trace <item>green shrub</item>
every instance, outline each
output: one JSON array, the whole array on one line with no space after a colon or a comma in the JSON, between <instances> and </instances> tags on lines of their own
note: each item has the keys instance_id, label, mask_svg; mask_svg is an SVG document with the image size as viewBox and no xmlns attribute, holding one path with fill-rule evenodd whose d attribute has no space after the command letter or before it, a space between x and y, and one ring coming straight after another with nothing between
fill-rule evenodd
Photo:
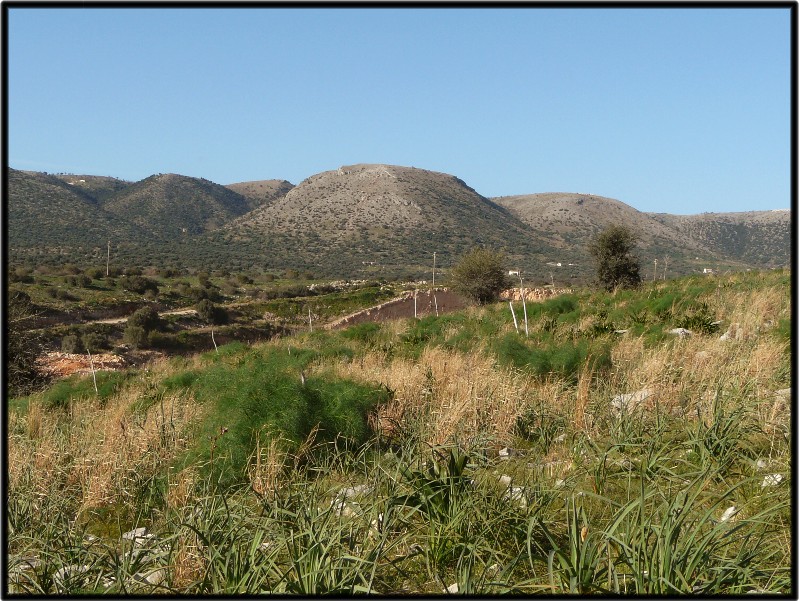
<instances>
[{"instance_id":1,"label":"green shrub","mask_svg":"<svg viewBox=\"0 0 799 601\"><path fill-rule=\"evenodd\" d=\"M146 306L134 312L128 320L127 323L129 327L138 327L148 332L152 330L158 330L163 324L162 320L155 309L149 306Z\"/></svg>"},{"instance_id":2,"label":"green shrub","mask_svg":"<svg viewBox=\"0 0 799 601\"><path fill-rule=\"evenodd\" d=\"M120 284L124 290L134 292L139 294L143 294L149 290L156 295L159 289L158 284L154 281L139 275L126 275L119 279Z\"/></svg>"},{"instance_id":3,"label":"green shrub","mask_svg":"<svg viewBox=\"0 0 799 601\"><path fill-rule=\"evenodd\" d=\"M604 230L590 242L588 249L595 262L597 277L598 282L607 290L611 291L618 287L625 288L632 288L638 286L641 282L639 259L633 253L638 237L635 231L625 225L611 225Z\"/></svg>"},{"instance_id":4,"label":"green shrub","mask_svg":"<svg viewBox=\"0 0 799 601\"><path fill-rule=\"evenodd\" d=\"M148 333L145 329L139 326L129 324L125 329L123 335L123 341L136 349L146 348L149 344Z\"/></svg>"},{"instance_id":5,"label":"green shrub","mask_svg":"<svg viewBox=\"0 0 799 601\"><path fill-rule=\"evenodd\" d=\"M504 265L505 255L485 249L475 249L462 257L458 264L453 267L450 273L450 282L453 290L481 304L485 304L496 300L500 292L510 286Z\"/></svg>"},{"instance_id":6,"label":"green shrub","mask_svg":"<svg viewBox=\"0 0 799 601\"><path fill-rule=\"evenodd\" d=\"M72 354L78 352L79 346L79 340L77 335L70 334L63 337L61 343L61 352Z\"/></svg>"},{"instance_id":7,"label":"green shrub","mask_svg":"<svg viewBox=\"0 0 799 601\"><path fill-rule=\"evenodd\" d=\"M376 339L381 329L379 324L372 322L363 323L354 325L342 330L341 335L347 339L354 340L365 343L373 343Z\"/></svg>"},{"instance_id":8,"label":"green shrub","mask_svg":"<svg viewBox=\"0 0 799 601\"><path fill-rule=\"evenodd\" d=\"M230 347L225 353L210 353L210 358L218 362L202 372L192 382L198 402L209 404L210 412L204 426L203 443L198 451L209 457L212 445L219 462L214 468L223 471L226 480L231 481L241 478L255 444L256 434L264 428L279 432L296 444L302 443L314 427L319 426L318 440L333 440L340 435L359 443L365 443L369 437L368 414L376 404L389 398L385 388L359 384L345 380L330 380L319 377L308 377L303 385L299 372L318 355L314 350L292 348L290 356L284 349L270 349L260 354L250 351L246 345L224 345ZM225 357L236 356L233 366Z\"/></svg>"},{"instance_id":9,"label":"green shrub","mask_svg":"<svg viewBox=\"0 0 799 601\"><path fill-rule=\"evenodd\" d=\"M84 333L81 337L81 352L88 350L93 353L110 347L108 339L102 334L98 332L90 331Z\"/></svg>"},{"instance_id":10,"label":"green shrub","mask_svg":"<svg viewBox=\"0 0 799 601\"><path fill-rule=\"evenodd\" d=\"M545 301L542 305L543 312L550 315L556 316L577 311L578 307L577 299L571 295L560 295Z\"/></svg>"},{"instance_id":11,"label":"green shrub","mask_svg":"<svg viewBox=\"0 0 799 601\"><path fill-rule=\"evenodd\" d=\"M530 372L540 378L545 378L552 375L561 377L568 381L575 382L584 364L590 359L592 370L604 370L611 365L610 348L605 346L590 347L587 341L583 340L576 343L569 341L558 345L552 342L546 347L542 346L531 348L516 333L509 333L494 344L494 349L500 363L513 366Z\"/></svg>"},{"instance_id":12,"label":"green shrub","mask_svg":"<svg viewBox=\"0 0 799 601\"><path fill-rule=\"evenodd\" d=\"M95 392L93 375L79 375L75 374L65 379L59 381L42 394L42 401L47 408L64 407L71 401L83 398L97 397L101 399L106 399L119 391L123 383L131 376L133 372L125 371L116 372L110 371L97 371L95 375L97 384L97 391Z\"/></svg>"},{"instance_id":13,"label":"green shrub","mask_svg":"<svg viewBox=\"0 0 799 601\"><path fill-rule=\"evenodd\" d=\"M201 319L209 323L217 325L227 323L229 320L229 315L225 309L216 305L210 300L206 298L200 301L195 307L196 310Z\"/></svg>"}]
</instances>

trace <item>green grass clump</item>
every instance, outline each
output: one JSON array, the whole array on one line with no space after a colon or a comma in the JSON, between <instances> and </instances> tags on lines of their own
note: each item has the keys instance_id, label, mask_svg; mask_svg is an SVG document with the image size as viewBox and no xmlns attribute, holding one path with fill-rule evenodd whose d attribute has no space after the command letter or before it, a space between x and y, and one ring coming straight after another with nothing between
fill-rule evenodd
<instances>
[{"instance_id":1,"label":"green grass clump","mask_svg":"<svg viewBox=\"0 0 799 601\"><path fill-rule=\"evenodd\" d=\"M376 404L388 400L390 393L384 388L318 376L305 376L303 371L313 359L325 355L311 349L285 349L271 348L258 352L252 351L236 354L228 351L228 360L211 356L213 363L191 382L196 400L210 407L192 457L216 461L214 468L223 473L226 480L235 481L242 476L256 444L256 435L265 428L278 432L296 445L305 440L314 428L318 428L317 439L326 441L341 436L363 444L370 434L367 417ZM336 356L349 356L350 350L338 348L329 352Z\"/></svg>"},{"instance_id":2,"label":"green grass clump","mask_svg":"<svg viewBox=\"0 0 799 601\"><path fill-rule=\"evenodd\" d=\"M594 369L603 369L611 366L610 351L608 347L591 345L585 339L578 342L569 341L558 344L550 341L546 346L531 346L514 333L509 333L498 340L493 347L500 364L512 366L532 373L540 378L559 377L569 382L575 382L579 372L590 356Z\"/></svg>"},{"instance_id":3,"label":"green grass clump","mask_svg":"<svg viewBox=\"0 0 799 601\"><path fill-rule=\"evenodd\" d=\"M344 338L357 341L363 343L374 343L380 332L381 328L378 323L370 322L366 322L349 327L343 330L341 334Z\"/></svg>"},{"instance_id":4,"label":"green grass clump","mask_svg":"<svg viewBox=\"0 0 799 601\"><path fill-rule=\"evenodd\" d=\"M127 370L118 372L102 371L96 372L97 392L95 389L92 375L74 375L57 382L42 394L42 400L47 408L65 407L71 401L94 397L105 400L112 396L118 391L125 381L132 377L135 372Z\"/></svg>"}]
</instances>

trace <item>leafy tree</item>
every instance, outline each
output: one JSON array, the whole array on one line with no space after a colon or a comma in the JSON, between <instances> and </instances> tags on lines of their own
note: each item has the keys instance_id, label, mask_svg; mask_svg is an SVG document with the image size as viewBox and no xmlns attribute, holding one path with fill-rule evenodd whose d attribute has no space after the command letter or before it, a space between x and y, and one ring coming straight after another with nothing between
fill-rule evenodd
<instances>
[{"instance_id":1,"label":"leafy tree","mask_svg":"<svg viewBox=\"0 0 799 601\"><path fill-rule=\"evenodd\" d=\"M130 275L128 276L124 276L119 280L123 289L140 294L143 294L149 290L152 290L153 294L158 292L158 284L154 281L139 275Z\"/></svg>"},{"instance_id":2,"label":"leafy tree","mask_svg":"<svg viewBox=\"0 0 799 601\"><path fill-rule=\"evenodd\" d=\"M8 296L8 303L6 309L7 326L5 332L5 348L7 383L7 390L10 395L19 395L31 392L46 381L46 377L35 361L43 351L43 342L40 336L34 333L31 329L36 312L35 307L26 293L19 291L11 291Z\"/></svg>"},{"instance_id":3,"label":"leafy tree","mask_svg":"<svg viewBox=\"0 0 799 601\"><path fill-rule=\"evenodd\" d=\"M148 332L152 330L157 330L162 326L162 321L156 310L151 307L147 306L134 312L132 316L128 319L127 326L130 327L139 327Z\"/></svg>"},{"instance_id":4,"label":"leafy tree","mask_svg":"<svg viewBox=\"0 0 799 601\"><path fill-rule=\"evenodd\" d=\"M633 250L638 240L637 234L629 227L622 225L611 225L604 230L590 242L588 250L593 257L596 265L598 283L610 292L618 287L627 288L634 288L641 283L639 258L633 254Z\"/></svg>"},{"instance_id":5,"label":"leafy tree","mask_svg":"<svg viewBox=\"0 0 799 601\"><path fill-rule=\"evenodd\" d=\"M471 251L463 256L460 261L452 270L450 276L451 287L457 292L481 304L495 301L498 297L500 292L510 286L504 265L505 258L504 254L478 248Z\"/></svg>"},{"instance_id":6,"label":"leafy tree","mask_svg":"<svg viewBox=\"0 0 799 601\"><path fill-rule=\"evenodd\" d=\"M123 341L135 348L145 348L148 344L148 335L146 330L140 326L132 325L128 325L125 330L123 336Z\"/></svg>"},{"instance_id":7,"label":"leafy tree","mask_svg":"<svg viewBox=\"0 0 799 601\"><path fill-rule=\"evenodd\" d=\"M225 309L216 305L210 299L202 299L195 307L198 314L203 320L212 324L222 324L228 322L228 315Z\"/></svg>"}]
</instances>

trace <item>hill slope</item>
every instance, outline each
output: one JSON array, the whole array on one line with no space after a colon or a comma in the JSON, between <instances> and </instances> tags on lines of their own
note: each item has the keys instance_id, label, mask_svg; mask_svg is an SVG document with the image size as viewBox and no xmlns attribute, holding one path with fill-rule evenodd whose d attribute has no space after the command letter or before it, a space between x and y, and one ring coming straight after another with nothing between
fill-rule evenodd
<instances>
[{"instance_id":1,"label":"hill slope","mask_svg":"<svg viewBox=\"0 0 799 601\"><path fill-rule=\"evenodd\" d=\"M68 185L73 186L75 190L88 196L96 201L101 205L110 197L120 192L131 185L132 182L106 176L63 174L62 174L53 176L62 181Z\"/></svg>"},{"instance_id":2,"label":"hill slope","mask_svg":"<svg viewBox=\"0 0 799 601\"><path fill-rule=\"evenodd\" d=\"M172 174L157 174L135 183L109 198L103 205L104 209L120 218L137 225L151 234L163 236L168 239L183 234L197 234L220 227L232 219L247 212L249 208L247 200L241 195L221 185L202 179Z\"/></svg>"},{"instance_id":3,"label":"hill slope","mask_svg":"<svg viewBox=\"0 0 799 601\"><path fill-rule=\"evenodd\" d=\"M763 267L781 267L789 264L791 257L791 211L759 211L740 213L707 213L686 216L655 213L650 216L657 221L685 233L716 252L751 265Z\"/></svg>"},{"instance_id":4,"label":"hill slope","mask_svg":"<svg viewBox=\"0 0 799 601\"><path fill-rule=\"evenodd\" d=\"M590 194L544 193L487 199L453 175L414 168L379 164L358 164L316 174L295 186L284 180L242 182L223 186L203 179L171 174L157 174L135 183L99 176L54 175L8 170L9 246L11 261L34 257L43 262L83 261L98 254L108 239L124 264L204 268L298 270L339 277L384 276L430 277L433 252L437 253L437 267L445 271L465 252L477 245L507 252L509 269L521 269L538 284L553 281L565 285L593 276L593 266L587 250L589 240L610 223L630 224L640 235L639 253L645 278L654 276L654 260L658 260L659 278L668 263L668 276L700 272L705 268L738 269L783 266L790 262L791 212L773 211L685 216L640 212L620 201Z\"/></svg>"},{"instance_id":5,"label":"hill slope","mask_svg":"<svg viewBox=\"0 0 799 601\"><path fill-rule=\"evenodd\" d=\"M252 181L229 184L225 186L229 189L245 197L248 202L248 206L250 210L271 202L286 195L293 187L295 186L286 180L264 180Z\"/></svg>"},{"instance_id":6,"label":"hill slope","mask_svg":"<svg viewBox=\"0 0 799 601\"><path fill-rule=\"evenodd\" d=\"M627 224L639 235L638 254L643 263L643 275L653 276L654 261L658 259L660 271L668 260L671 274L701 271L703 267L740 268L748 266L765 267L787 264L790 250L790 212L768 212L766 216L751 212L689 217L641 212L620 201L595 195L572 193L542 193L502 197L491 199L507 209L531 227L550 232L559 240L562 263L585 264L589 269L574 269L582 275L590 273L591 258L586 251L590 240L604 228L612 224Z\"/></svg>"},{"instance_id":7,"label":"hill slope","mask_svg":"<svg viewBox=\"0 0 799 601\"><path fill-rule=\"evenodd\" d=\"M142 237L144 233L129 223L106 213L98 206L97 201L84 192L53 176L8 169L8 216L7 231L9 251L12 256L32 256L40 254L62 256L68 260L104 252L108 240L127 241Z\"/></svg>"},{"instance_id":8,"label":"hill slope","mask_svg":"<svg viewBox=\"0 0 799 601\"><path fill-rule=\"evenodd\" d=\"M335 260L339 269L364 263L421 265L432 262L432 252L437 252L444 265L473 246L483 245L532 259L553 242L547 233L532 231L510 213L476 192L455 176L409 167L374 164L359 164L321 173L306 179L281 198L258 208L226 225L224 231L229 241L270 243L271 255L281 254L281 245L296 258L304 260L308 266L321 266Z\"/></svg>"}]
</instances>

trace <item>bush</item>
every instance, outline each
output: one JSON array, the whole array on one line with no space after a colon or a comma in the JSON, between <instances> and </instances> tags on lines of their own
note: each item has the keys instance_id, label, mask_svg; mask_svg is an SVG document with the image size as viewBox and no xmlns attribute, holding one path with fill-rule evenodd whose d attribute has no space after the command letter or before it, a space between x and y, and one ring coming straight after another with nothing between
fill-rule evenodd
<instances>
[{"instance_id":1,"label":"bush","mask_svg":"<svg viewBox=\"0 0 799 601\"><path fill-rule=\"evenodd\" d=\"M216 305L209 299L203 299L197 304L195 308L198 314L203 320L212 324L220 324L227 323L228 319L228 313L224 308Z\"/></svg>"},{"instance_id":2,"label":"bush","mask_svg":"<svg viewBox=\"0 0 799 601\"><path fill-rule=\"evenodd\" d=\"M150 290L157 294L159 289L158 284L154 281L139 275L126 275L119 279L120 284L124 290L130 291L135 293L142 294Z\"/></svg>"},{"instance_id":3,"label":"bush","mask_svg":"<svg viewBox=\"0 0 799 601\"><path fill-rule=\"evenodd\" d=\"M160 329L163 323L156 310L148 306L137 310L128 320L128 327L139 327L147 332Z\"/></svg>"},{"instance_id":4,"label":"bush","mask_svg":"<svg viewBox=\"0 0 799 601\"><path fill-rule=\"evenodd\" d=\"M637 242L637 234L627 226L619 225L611 225L598 235L589 245L589 252L594 259L596 265L597 279L600 285L610 292L617 288L634 288L641 283L639 259L631 253Z\"/></svg>"},{"instance_id":5,"label":"bush","mask_svg":"<svg viewBox=\"0 0 799 601\"><path fill-rule=\"evenodd\" d=\"M81 337L81 352L89 350L87 351L94 353L107 348L110 346L107 338L102 334L98 332L86 332Z\"/></svg>"},{"instance_id":6,"label":"bush","mask_svg":"<svg viewBox=\"0 0 799 601\"><path fill-rule=\"evenodd\" d=\"M129 324L126 328L123 335L123 341L136 349L147 347L149 342L147 331L142 327Z\"/></svg>"},{"instance_id":7,"label":"bush","mask_svg":"<svg viewBox=\"0 0 799 601\"><path fill-rule=\"evenodd\" d=\"M104 278L106 274L106 270L98 267L93 267L85 270L84 274L91 279L96 280Z\"/></svg>"},{"instance_id":8,"label":"bush","mask_svg":"<svg viewBox=\"0 0 799 601\"><path fill-rule=\"evenodd\" d=\"M62 352L72 354L78 352L78 337L72 333L68 335L64 336L61 342L61 348Z\"/></svg>"},{"instance_id":9,"label":"bush","mask_svg":"<svg viewBox=\"0 0 799 601\"><path fill-rule=\"evenodd\" d=\"M463 256L460 262L451 270L451 287L457 292L481 304L492 302L496 300L502 290L510 287L510 283L507 278L504 263L505 259L504 254L498 253L485 249L475 249Z\"/></svg>"},{"instance_id":10,"label":"bush","mask_svg":"<svg viewBox=\"0 0 799 601\"><path fill-rule=\"evenodd\" d=\"M87 287L91 285L92 279L88 276L84 274L79 274L77 275L70 275L65 277L64 280L67 285L74 287Z\"/></svg>"},{"instance_id":11,"label":"bush","mask_svg":"<svg viewBox=\"0 0 799 601\"><path fill-rule=\"evenodd\" d=\"M32 275L32 269L25 267L16 267L13 271L9 271L9 275L8 277L10 282L29 283L33 283L34 279Z\"/></svg>"}]
</instances>

